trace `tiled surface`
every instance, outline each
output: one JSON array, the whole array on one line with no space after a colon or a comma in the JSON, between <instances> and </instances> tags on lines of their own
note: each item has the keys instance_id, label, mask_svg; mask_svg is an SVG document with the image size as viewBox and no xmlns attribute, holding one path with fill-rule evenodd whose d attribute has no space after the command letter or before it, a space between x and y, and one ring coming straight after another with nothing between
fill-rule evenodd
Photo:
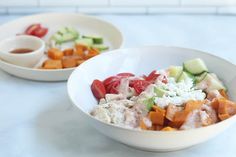
<instances>
[{"instance_id":1,"label":"tiled surface","mask_svg":"<svg viewBox=\"0 0 236 157\"><path fill-rule=\"evenodd\" d=\"M236 0L0 0L0 14L27 14L43 12L51 12L55 11L60 12L76 12L94 14L163 14L167 13L174 14L230 14L236 14L235 7L236 9Z\"/></svg>"},{"instance_id":2,"label":"tiled surface","mask_svg":"<svg viewBox=\"0 0 236 157\"><path fill-rule=\"evenodd\" d=\"M107 6L109 4L109 0L39 0L39 5L42 6Z\"/></svg>"},{"instance_id":3,"label":"tiled surface","mask_svg":"<svg viewBox=\"0 0 236 157\"><path fill-rule=\"evenodd\" d=\"M168 5L177 5L175 6L179 5L179 0L110 0L110 3L113 7L113 5L116 6L148 6L163 5L161 6Z\"/></svg>"}]
</instances>

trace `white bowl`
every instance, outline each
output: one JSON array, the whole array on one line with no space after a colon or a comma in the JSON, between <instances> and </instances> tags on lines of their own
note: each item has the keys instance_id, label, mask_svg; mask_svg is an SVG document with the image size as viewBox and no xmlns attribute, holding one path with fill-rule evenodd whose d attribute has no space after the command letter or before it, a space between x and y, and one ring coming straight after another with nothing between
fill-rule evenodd
<instances>
[{"instance_id":1,"label":"white bowl","mask_svg":"<svg viewBox=\"0 0 236 157\"><path fill-rule=\"evenodd\" d=\"M107 77L122 72L131 72L138 75L146 74L155 69L166 68L171 65L181 65L186 60L198 57L202 58L206 63L210 71L216 73L224 82L228 86L228 90L232 100L236 101L236 66L218 57L196 50L175 47L151 46L150 47L146 47L116 50L96 57L84 63L73 72L68 81L68 93L71 100L79 109L85 120L99 131L104 134L124 144L144 150L159 151L169 151L176 150L192 146L208 140L228 128L236 119L236 115L226 120L210 126L201 128L183 131L164 132L162 131L140 131L122 128L109 124L107 124L96 119L89 115L89 112L98 104L90 89L91 82L95 79L100 79L102 80Z\"/></svg>"},{"instance_id":2,"label":"white bowl","mask_svg":"<svg viewBox=\"0 0 236 157\"><path fill-rule=\"evenodd\" d=\"M20 36L16 36L5 39L1 41L0 42L0 58L7 62L17 65L25 67L34 67L40 60L44 54L45 46L45 42L39 38L33 36L25 35L18 35ZM9 53L13 50L17 49L21 49L21 48L34 50L32 52L19 54Z\"/></svg>"},{"instance_id":3,"label":"white bowl","mask_svg":"<svg viewBox=\"0 0 236 157\"><path fill-rule=\"evenodd\" d=\"M91 16L84 15L76 13L45 13L41 14L37 14L24 17L11 21L0 26L0 41L5 39L16 35L17 34L24 32L27 27L31 24L36 23L41 23L45 27L49 28L48 33L45 37L41 38L45 41L48 41L52 34L53 34L60 28L64 26L70 26L76 28L81 34L94 35L102 36L104 40L104 44L109 46L109 50L113 50L122 47L124 39L122 34L118 28L112 24L101 19ZM40 69L36 68L39 67L47 57L45 55L38 65L33 68L19 66L12 64L6 62L0 59L0 69L1 69L13 75L27 79L42 81L62 81L67 80L70 75L75 68L59 69L52 69L48 70Z\"/></svg>"}]
</instances>

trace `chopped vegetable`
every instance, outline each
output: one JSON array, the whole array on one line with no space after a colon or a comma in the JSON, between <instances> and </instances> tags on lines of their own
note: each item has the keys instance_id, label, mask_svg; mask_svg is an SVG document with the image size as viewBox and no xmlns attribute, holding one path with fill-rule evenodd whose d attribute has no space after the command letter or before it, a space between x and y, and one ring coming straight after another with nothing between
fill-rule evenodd
<instances>
[{"instance_id":1,"label":"chopped vegetable","mask_svg":"<svg viewBox=\"0 0 236 157\"><path fill-rule=\"evenodd\" d=\"M91 86L91 89L94 95L98 100L105 97L106 92L105 88L103 84L100 80L94 80Z\"/></svg>"}]
</instances>

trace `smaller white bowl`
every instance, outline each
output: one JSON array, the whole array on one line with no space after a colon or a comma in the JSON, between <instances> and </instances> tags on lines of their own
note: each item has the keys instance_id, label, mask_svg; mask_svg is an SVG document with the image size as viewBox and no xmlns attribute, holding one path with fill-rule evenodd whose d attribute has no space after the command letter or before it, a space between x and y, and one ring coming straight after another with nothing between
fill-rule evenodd
<instances>
[{"instance_id":1,"label":"smaller white bowl","mask_svg":"<svg viewBox=\"0 0 236 157\"><path fill-rule=\"evenodd\" d=\"M26 67L33 67L39 62L42 57L44 53L45 48L45 44L44 41L39 38L33 36L25 35L18 35L20 36L15 36L1 41L0 44L0 58L5 61L10 63L13 64ZM22 48L26 49L30 49L34 50L32 52L19 54L9 53L13 50L18 49L22 49Z\"/></svg>"}]
</instances>

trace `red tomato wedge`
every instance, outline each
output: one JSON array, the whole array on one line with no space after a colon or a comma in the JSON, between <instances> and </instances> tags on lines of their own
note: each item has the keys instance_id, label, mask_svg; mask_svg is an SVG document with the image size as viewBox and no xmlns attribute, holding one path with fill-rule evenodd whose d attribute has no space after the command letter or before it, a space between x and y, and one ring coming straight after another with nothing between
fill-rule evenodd
<instances>
[{"instance_id":1,"label":"red tomato wedge","mask_svg":"<svg viewBox=\"0 0 236 157\"><path fill-rule=\"evenodd\" d=\"M30 35L34 35L35 31L41 28L41 24L33 24L28 27L27 28L25 31L25 34Z\"/></svg>"},{"instance_id":2,"label":"red tomato wedge","mask_svg":"<svg viewBox=\"0 0 236 157\"><path fill-rule=\"evenodd\" d=\"M34 35L40 38L44 37L47 33L48 32L48 28L38 28L40 29L36 29L33 34Z\"/></svg>"},{"instance_id":3,"label":"red tomato wedge","mask_svg":"<svg viewBox=\"0 0 236 157\"><path fill-rule=\"evenodd\" d=\"M100 80L94 80L91 86L91 88L93 95L98 99L96 100L100 100L100 99L105 97L106 91L106 90L103 84Z\"/></svg>"},{"instance_id":4,"label":"red tomato wedge","mask_svg":"<svg viewBox=\"0 0 236 157\"><path fill-rule=\"evenodd\" d=\"M156 79L160 76L160 74L156 74L156 70L153 71L144 79L149 82L154 83Z\"/></svg>"},{"instance_id":5,"label":"red tomato wedge","mask_svg":"<svg viewBox=\"0 0 236 157\"><path fill-rule=\"evenodd\" d=\"M138 95L145 90L148 85L150 85L150 82L149 82L145 80L133 80L133 87L136 92Z\"/></svg>"},{"instance_id":6,"label":"red tomato wedge","mask_svg":"<svg viewBox=\"0 0 236 157\"><path fill-rule=\"evenodd\" d=\"M120 80L120 78L116 76L112 76L110 77L109 77L103 81L104 86L106 87L112 83Z\"/></svg>"},{"instance_id":7,"label":"red tomato wedge","mask_svg":"<svg viewBox=\"0 0 236 157\"><path fill-rule=\"evenodd\" d=\"M130 73L120 73L118 74L117 75L117 76L128 77L136 76L134 74Z\"/></svg>"}]
</instances>

